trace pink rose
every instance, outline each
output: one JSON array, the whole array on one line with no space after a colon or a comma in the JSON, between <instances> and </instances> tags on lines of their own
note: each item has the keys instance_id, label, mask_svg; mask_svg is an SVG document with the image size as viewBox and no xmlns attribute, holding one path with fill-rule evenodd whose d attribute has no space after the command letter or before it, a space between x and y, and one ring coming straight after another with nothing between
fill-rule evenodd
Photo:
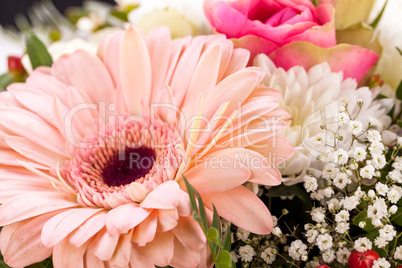
<instances>
[{"instance_id":1,"label":"pink rose","mask_svg":"<svg viewBox=\"0 0 402 268\"><path fill-rule=\"evenodd\" d=\"M286 44L296 41L307 41L325 48L336 45L334 22L334 10L332 6L327 4L323 4L315 7L310 0L237 0L233 1L217 0L206 0L204 6L205 12L208 19L212 26L217 32L224 33L229 38L236 38L237 44L249 49L254 54L253 52L263 52L267 54Z\"/></svg>"},{"instance_id":2,"label":"pink rose","mask_svg":"<svg viewBox=\"0 0 402 268\"><path fill-rule=\"evenodd\" d=\"M334 7L329 4L321 4L315 7L310 0L205 0L204 9L207 18L216 31L224 34L234 42L235 46L245 48L250 51L250 65L255 55L262 53L267 54L276 65L286 70L296 65L300 65L307 69L316 64L326 61L330 64L332 71L343 71L345 79L350 77L360 81L377 60L378 55L371 51L360 47L347 44L337 45L335 36Z\"/></svg>"}]
</instances>

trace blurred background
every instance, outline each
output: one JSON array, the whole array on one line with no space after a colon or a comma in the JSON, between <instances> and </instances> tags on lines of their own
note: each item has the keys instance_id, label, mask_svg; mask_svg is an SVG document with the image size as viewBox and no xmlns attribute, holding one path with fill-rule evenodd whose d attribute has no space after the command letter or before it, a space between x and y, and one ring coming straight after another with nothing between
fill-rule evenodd
<instances>
[{"instance_id":1,"label":"blurred background","mask_svg":"<svg viewBox=\"0 0 402 268\"><path fill-rule=\"evenodd\" d=\"M16 16L24 14L24 15L28 15L33 6L38 5L40 1L38 0L0 0L0 24L4 27L15 26L15 22ZM67 7L77 6L82 6L84 0L52 0L52 2L57 9L63 14ZM104 2L110 4L115 4L114 0L98 0L98 2Z\"/></svg>"}]
</instances>

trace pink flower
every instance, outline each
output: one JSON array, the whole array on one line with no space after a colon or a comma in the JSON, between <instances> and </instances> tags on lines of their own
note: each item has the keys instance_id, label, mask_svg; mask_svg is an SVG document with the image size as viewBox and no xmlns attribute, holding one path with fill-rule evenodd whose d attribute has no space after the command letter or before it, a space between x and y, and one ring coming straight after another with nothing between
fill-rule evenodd
<instances>
[{"instance_id":1,"label":"pink flower","mask_svg":"<svg viewBox=\"0 0 402 268\"><path fill-rule=\"evenodd\" d=\"M286 44L297 41L307 41L322 47L330 47L336 45L334 22L333 23L334 11L333 6L325 4L315 7L310 0L237 0L233 1L219 0L206 0L204 7L206 15L212 26L217 32L226 34L228 38L238 38L237 42L246 48L250 48L257 53L263 52L267 54Z\"/></svg>"},{"instance_id":2,"label":"pink flower","mask_svg":"<svg viewBox=\"0 0 402 268\"><path fill-rule=\"evenodd\" d=\"M14 267L26 266L53 255L54 267L131 267L178 266L200 267L211 266L204 234L191 215L191 208L182 178L183 173L203 197L209 218L213 203L222 217L251 232L266 234L272 230L272 218L266 206L250 191L241 185L247 182L275 185L280 183L281 177L275 166L292 156L293 148L289 142L276 135L290 125L289 114L277 108L279 95L277 91L258 86L264 75L264 70L254 67L246 68L249 55L244 49L233 49L233 43L220 35L181 39L172 44L167 28L158 28L144 37L133 27L125 31L108 36L100 46L96 57L82 50L61 58L50 67L39 67L31 74L26 83L14 84L0 94L0 161L2 165L0 169L0 223L3 227L0 238L0 247L6 263Z\"/></svg>"},{"instance_id":3,"label":"pink flower","mask_svg":"<svg viewBox=\"0 0 402 268\"><path fill-rule=\"evenodd\" d=\"M376 62L378 55L372 51L356 46L346 44L336 45L334 18L334 7L329 4L321 4L315 8L310 0L206 0L204 7L207 18L216 31L225 34L232 39L236 47L247 48L251 54L249 65L257 54L263 53L269 56L277 66L287 70L293 66L300 65L307 69L317 64L328 61L333 72L343 71L345 78L355 78L358 82Z\"/></svg>"}]
</instances>

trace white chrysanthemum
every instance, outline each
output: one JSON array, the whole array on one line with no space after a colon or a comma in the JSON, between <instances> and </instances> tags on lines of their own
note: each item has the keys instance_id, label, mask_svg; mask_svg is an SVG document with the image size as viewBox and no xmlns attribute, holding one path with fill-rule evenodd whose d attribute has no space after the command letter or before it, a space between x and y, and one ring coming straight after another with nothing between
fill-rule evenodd
<instances>
[{"instance_id":1,"label":"white chrysanthemum","mask_svg":"<svg viewBox=\"0 0 402 268\"><path fill-rule=\"evenodd\" d=\"M203 11L203 0L195 0L191 1L183 0L135 0L140 5L131 11L128 16L129 21L145 32L147 32L157 27L166 26L170 29L172 37L184 37L190 35L206 34L210 32L210 28Z\"/></svg>"},{"instance_id":2,"label":"white chrysanthemum","mask_svg":"<svg viewBox=\"0 0 402 268\"><path fill-rule=\"evenodd\" d=\"M353 118L359 110L357 99L363 99L363 105L359 114L354 120L362 122L363 128L368 127L370 117L378 117L384 115L391 107L391 102L387 102L386 108L383 108L379 101L372 101L373 97L371 91L365 87L356 89L357 85L356 81L348 78L344 80L342 72L337 73L332 72L328 64L324 63L314 66L307 71L303 68L299 66L292 67L287 71L281 68L277 68L266 55L260 54L254 60L254 65L261 67L266 70L266 75L262 83L281 92L280 107L288 111L292 117L292 124L283 134L286 138L292 142L295 147L295 154L286 164L281 171L284 176L283 180L285 184L293 184L301 182L305 174L306 168L310 166L311 162L316 161L316 156L328 152L320 150L313 138L319 135L323 135L320 125L326 122L334 122L334 119L339 118L339 114L343 106L339 100L345 98L348 100L348 112ZM340 124L337 123L325 123L327 130L336 130ZM346 147L351 145L345 138L340 147ZM321 138L327 139L325 133Z\"/></svg>"},{"instance_id":3,"label":"white chrysanthemum","mask_svg":"<svg viewBox=\"0 0 402 268\"><path fill-rule=\"evenodd\" d=\"M354 245L354 249L360 252L364 252L372 249L372 243L369 239L365 237L362 237L355 240Z\"/></svg>"}]
</instances>

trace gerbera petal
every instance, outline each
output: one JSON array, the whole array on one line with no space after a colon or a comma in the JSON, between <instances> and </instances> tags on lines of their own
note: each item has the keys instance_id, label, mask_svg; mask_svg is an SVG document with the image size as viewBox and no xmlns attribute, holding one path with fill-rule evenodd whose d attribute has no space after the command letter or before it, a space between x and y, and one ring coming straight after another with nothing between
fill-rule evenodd
<instances>
[{"instance_id":1,"label":"gerbera petal","mask_svg":"<svg viewBox=\"0 0 402 268\"><path fill-rule=\"evenodd\" d=\"M108 263L112 266L117 267L127 267L130 261L132 244L131 241L132 231L131 231L124 235L120 235L120 239L119 240L114 254Z\"/></svg>"},{"instance_id":2,"label":"gerbera petal","mask_svg":"<svg viewBox=\"0 0 402 268\"><path fill-rule=\"evenodd\" d=\"M133 245L131 253L130 262L131 267L137 267L150 268L154 268L155 266L150 260L137 251L135 247Z\"/></svg>"},{"instance_id":3,"label":"gerbera petal","mask_svg":"<svg viewBox=\"0 0 402 268\"><path fill-rule=\"evenodd\" d=\"M220 158L216 158L212 155L209 162L207 157L202 164L189 170L184 174L194 188L201 194L210 194L218 192L222 192L236 187L247 181L250 177L251 173L248 167L240 162L229 158L231 157ZM183 182L182 187L185 187Z\"/></svg>"},{"instance_id":4,"label":"gerbera petal","mask_svg":"<svg viewBox=\"0 0 402 268\"><path fill-rule=\"evenodd\" d=\"M8 200L0 206L0 225L4 226L8 224L26 219L60 209L77 207L78 205L70 196L57 192L33 192L15 196Z\"/></svg>"},{"instance_id":5,"label":"gerbera petal","mask_svg":"<svg viewBox=\"0 0 402 268\"><path fill-rule=\"evenodd\" d=\"M274 136L253 145L248 148L257 152L265 156L272 164L277 165L289 159L294 153L294 147L290 141L283 137L279 136Z\"/></svg>"},{"instance_id":6,"label":"gerbera petal","mask_svg":"<svg viewBox=\"0 0 402 268\"><path fill-rule=\"evenodd\" d=\"M120 83L120 69L119 58L118 54L120 49L121 42L124 32L123 31L114 33L109 36L105 37L105 38L101 43L97 53L98 57L103 61L110 73L114 82L115 86L118 87Z\"/></svg>"},{"instance_id":7,"label":"gerbera petal","mask_svg":"<svg viewBox=\"0 0 402 268\"><path fill-rule=\"evenodd\" d=\"M70 243L71 243L77 247L79 247L89 240L92 237L100 231L106 224L106 217L107 213L104 209L89 218L77 228L70 234L69 239Z\"/></svg>"},{"instance_id":8,"label":"gerbera petal","mask_svg":"<svg viewBox=\"0 0 402 268\"><path fill-rule=\"evenodd\" d=\"M191 251L188 247L184 245L177 239L175 239L174 242L174 254L172 259L170 263L171 266L176 267L199 267L199 266L201 259L199 252L193 251Z\"/></svg>"},{"instance_id":9,"label":"gerbera petal","mask_svg":"<svg viewBox=\"0 0 402 268\"><path fill-rule=\"evenodd\" d=\"M77 247L69 243L67 238L55 245L53 252L52 259L54 267L71 267L84 268L83 257L87 248L88 244L87 242L79 247Z\"/></svg>"},{"instance_id":10,"label":"gerbera petal","mask_svg":"<svg viewBox=\"0 0 402 268\"><path fill-rule=\"evenodd\" d=\"M157 231L160 232L165 232L171 230L177 226L179 218L179 216L176 209L161 209L159 210L158 211L158 226Z\"/></svg>"},{"instance_id":11,"label":"gerbera petal","mask_svg":"<svg viewBox=\"0 0 402 268\"><path fill-rule=\"evenodd\" d=\"M103 268L105 267L105 263L94 255L87 251L86 252L84 256L84 267L89 267Z\"/></svg>"},{"instance_id":12,"label":"gerbera petal","mask_svg":"<svg viewBox=\"0 0 402 268\"><path fill-rule=\"evenodd\" d=\"M99 211L103 209L99 208L97 209L91 208L78 208L76 209L71 209L67 211L63 212L52 218L44 225L42 233L42 240L44 244L49 247L53 246L62 240L68 235L85 221Z\"/></svg>"},{"instance_id":13,"label":"gerbera petal","mask_svg":"<svg viewBox=\"0 0 402 268\"><path fill-rule=\"evenodd\" d=\"M150 63L150 59L146 45L138 30L130 26L124 33L121 45L120 60L121 85L126 105L130 114L140 114L141 101L148 106L150 101L152 72Z\"/></svg>"},{"instance_id":14,"label":"gerbera petal","mask_svg":"<svg viewBox=\"0 0 402 268\"><path fill-rule=\"evenodd\" d=\"M108 260L112 257L119 239L120 235L118 234L111 234L105 227L102 231L98 232L96 236L93 239L88 246L88 250L93 254L99 258L104 261Z\"/></svg>"},{"instance_id":15,"label":"gerbera petal","mask_svg":"<svg viewBox=\"0 0 402 268\"><path fill-rule=\"evenodd\" d=\"M181 199L179 186L176 182L172 181L168 181L162 184L161 184L148 194L146 198L142 201L140 205L142 208L157 209L173 209L177 207Z\"/></svg>"},{"instance_id":16,"label":"gerbera petal","mask_svg":"<svg viewBox=\"0 0 402 268\"><path fill-rule=\"evenodd\" d=\"M143 246L154 239L156 233L158 220L158 211L155 210L144 220L137 226L135 227L131 240L141 246Z\"/></svg>"},{"instance_id":17,"label":"gerbera petal","mask_svg":"<svg viewBox=\"0 0 402 268\"><path fill-rule=\"evenodd\" d=\"M149 242L143 247L138 247L136 248L139 253L147 258L152 261L155 265L163 267L168 265L173 257L174 249L174 236L172 232L161 232L156 235L153 241Z\"/></svg>"},{"instance_id":18,"label":"gerbera petal","mask_svg":"<svg viewBox=\"0 0 402 268\"><path fill-rule=\"evenodd\" d=\"M181 242L184 246L192 251L198 251L202 249L205 245L206 238L199 224L191 217L182 217L175 228L172 230L177 239Z\"/></svg>"},{"instance_id":19,"label":"gerbera petal","mask_svg":"<svg viewBox=\"0 0 402 268\"><path fill-rule=\"evenodd\" d=\"M209 195L202 195L205 204L210 208L212 208L212 204L215 206L219 214L228 221L241 228L257 234L266 234L270 233L273 227L273 223L271 215L269 211L262 201L250 191L242 186L240 186L222 193L218 193ZM234 195L237 198L233 198Z\"/></svg>"},{"instance_id":20,"label":"gerbera petal","mask_svg":"<svg viewBox=\"0 0 402 268\"><path fill-rule=\"evenodd\" d=\"M224 77L226 77L246 67L250 56L250 52L248 50L240 48L238 48L233 50L233 53L230 61L225 72Z\"/></svg>"},{"instance_id":21,"label":"gerbera petal","mask_svg":"<svg viewBox=\"0 0 402 268\"><path fill-rule=\"evenodd\" d=\"M139 206L135 203L130 203L128 204L122 205L118 207L113 209L108 213L106 221L109 231L114 230L113 226L114 227L120 230L124 233L133 228L142 222L149 215L151 211L143 208Z\"/></svg>"},{"instance_id":22,"label":"gerbera petal","mask_svg":"<svg viewBox=\"0 0 402 268\"><path fill-rule=\"evenodd\" d=\"M101 101L108 102L110 101L113 93L114 85L108 71L99 58L98 58L83 50L79 50L69 55L68 60L68 70L69 80L72 86L79 88L85 91L93 102L97 103Z\"/></svg>"},{"instance_id":23,"label":"gerbera petal","mask_svg":"<svg viewBox=\"0 0 402 268\"><path fill-rule=\"evenodd\" d=\"M3 227L0 238L1 251L5 261L9 265L13 267L20 267L27 266L31 264L39 262L47 258L52 254L53 248L51 247L46 247L42 242L40 237L43 225L52 217L56 214L54 213L48 213L29 220L11 224Z\"/></svg>"}]
</instances>

